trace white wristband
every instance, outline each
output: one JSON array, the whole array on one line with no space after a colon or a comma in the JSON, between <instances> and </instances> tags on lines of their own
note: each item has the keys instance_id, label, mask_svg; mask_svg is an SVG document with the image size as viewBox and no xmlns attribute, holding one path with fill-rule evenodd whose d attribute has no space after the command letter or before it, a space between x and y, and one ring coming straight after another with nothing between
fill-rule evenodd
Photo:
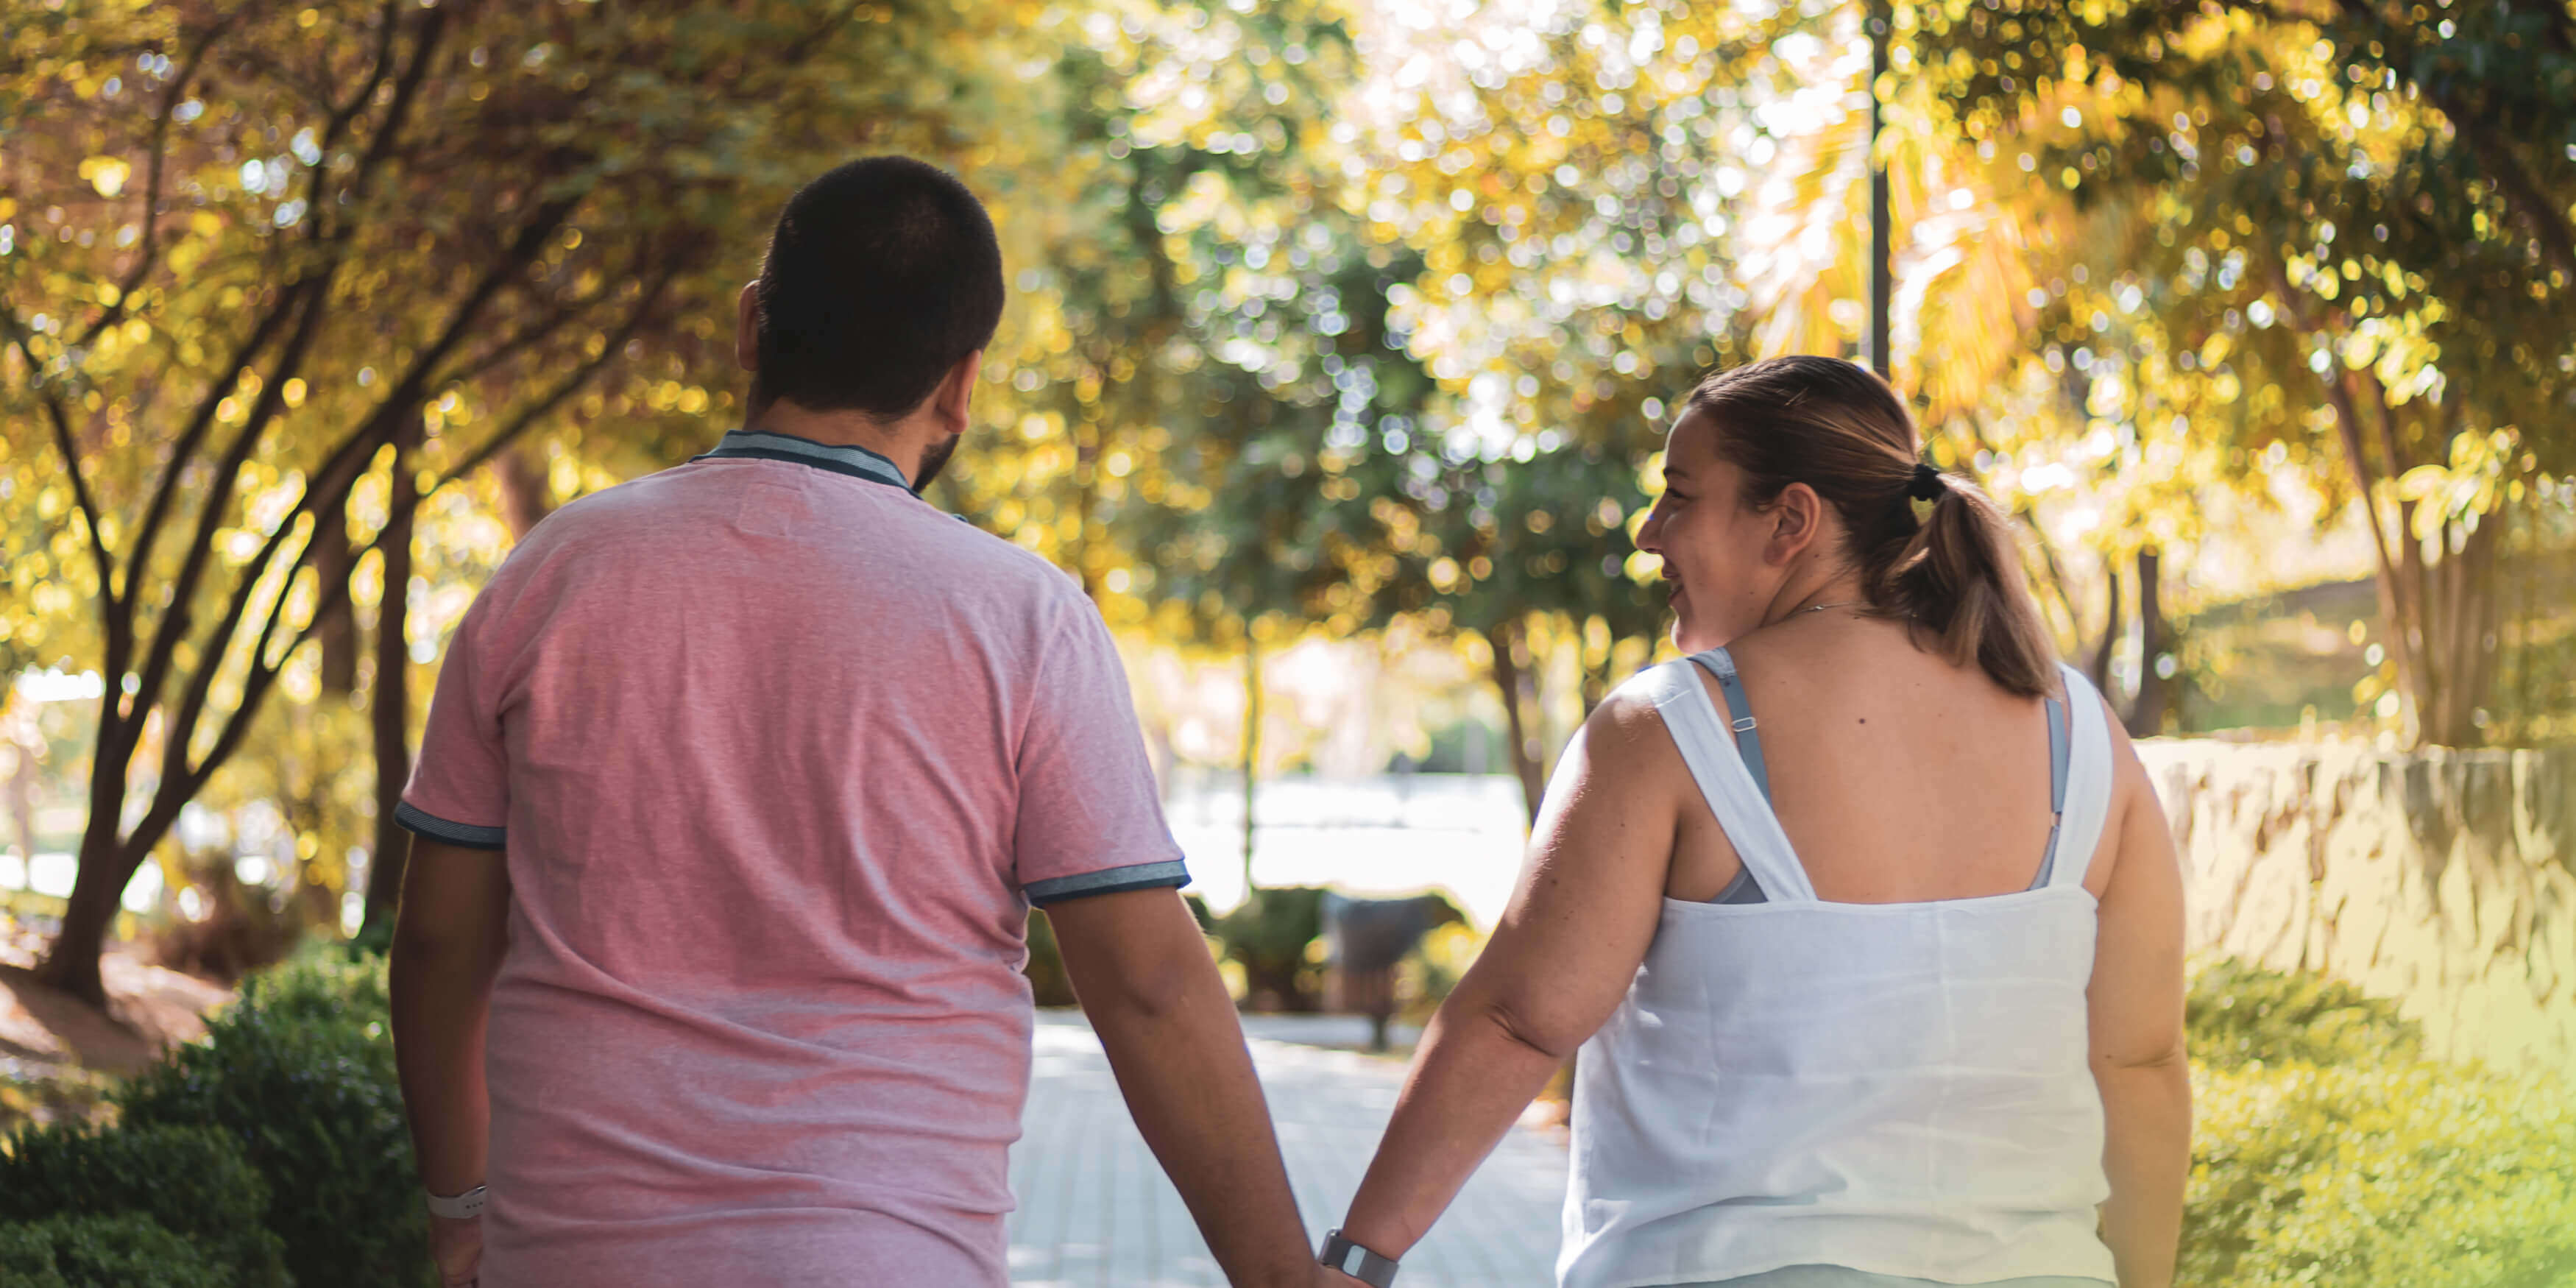
<instances>
[{"instance_id":1,"label":"white wristband","mask_svg":"<svg viewBox=\"0 0 2576 1288\"><path fill-rule=\"evenodd\" d=\"M432 1216L453 1220L473 1219L481 1214L487 1202L487 1188L481 1184L460 1194L452 1196L426 1195L427 1209Z\"/></svg>"}]
</instances>

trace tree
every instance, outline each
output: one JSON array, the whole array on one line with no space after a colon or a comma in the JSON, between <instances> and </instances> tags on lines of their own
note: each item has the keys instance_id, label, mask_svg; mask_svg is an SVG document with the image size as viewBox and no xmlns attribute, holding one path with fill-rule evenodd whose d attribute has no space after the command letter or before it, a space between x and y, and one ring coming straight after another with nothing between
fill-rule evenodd
<instances>
[{"instance_id":1,"label":"tree","mask_svg":"<svg viewBox=\"0 0 2576 1288\"><path fill-rule=\"evenodd\" d=\"M2120 283L2142 300L2169 365L2130 386L2134 397L2189 417L2195 437L2240 463L2279 444L2341 471L2316 480L2328 496L2361 512L2370 531L2394 703L2417 742L2476 744L2498 653L2496 562L2509 506L2576 461L2567 415L2576 377L2543 337L2567 333L2576 263L2568 258L2567 194L2576 188L2576 20L2560 7L2507 3L2468 7L2139 3L2121 6L1921 5L1917 47L1950 121L1967 137L2022 150L2025 168L2063 188L2080 207L2133 206L2144 258Z\"/></svg>"},{"instance_id":2,"label":"tree","mask_svg":"<svg viewBox=\"0 0 2576 1288\"><path fill-rule=\"evenodd\" d=\"M847 146L846 120L872 120L883 138L928 122L895 91L932 56L910 42L944 30L939 9L893 25L858 21L860 8L775 0L713 11L676 3L617 8L335 2L301 10L177 4L139 9L97 0L13 20L5 74L14 145L0 171L0 242L0 385L15 445L41 434L54 459L42 465L13 446L8 463L47 498L52 568L95 613L65 644L94 657L110 684L98 717L79 879L42 978L94 1003L102 998L96 958L122 889L187 804L242 746L275 688L296 679L351 590L338 561L348 548L399 573L413 511L537 426L598 414L607 398L698 410L711 395L676 378L715 367L714 327L743 272L721 273L786 188ZM383 659L400 659L403 584L387 583ZM389 778L399 757L395 704L377 738Z\"/></svg>"}]
</instances>

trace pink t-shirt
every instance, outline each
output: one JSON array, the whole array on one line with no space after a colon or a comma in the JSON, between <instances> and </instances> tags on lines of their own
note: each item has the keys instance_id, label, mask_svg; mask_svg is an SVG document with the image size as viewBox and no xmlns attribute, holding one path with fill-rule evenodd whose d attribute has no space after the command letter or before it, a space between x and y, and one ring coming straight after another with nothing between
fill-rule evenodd
<instances>
[{"instance_id":1,"label":"pink t-shirt","mask_svg":"<svg viewBox=\"0 0 2576 1288\"><path fill-rule=\"evenodd\" d=\"M485 1288L1005 1283L1006 1148L1017 1138L1030 1068L1031 999L1021 969L1027 904L1187 881L1165 822L1118 658L1100 616L1072 581L1047 563L917 500L881 456L740 431L710 456L570 504L534 530L479 596L451 642L400 819L416 833L505 851L512 889L508 950L491 1003L487 1059L492 1110Z\"/></svg>"}]
</instances>

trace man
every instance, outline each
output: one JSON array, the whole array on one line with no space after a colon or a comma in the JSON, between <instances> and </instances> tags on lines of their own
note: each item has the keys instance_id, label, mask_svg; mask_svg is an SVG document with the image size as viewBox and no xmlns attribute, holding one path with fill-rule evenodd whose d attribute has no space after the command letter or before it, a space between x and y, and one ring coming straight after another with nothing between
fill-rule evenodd
<instances>
[{"instance_id":1,"label":"man","mask_svg":"<svg viewBox=\"0 0 2576 1288\"><path fill-rule=\"evenodd\" d=\"M1021 966L1027 905L1046 907L1069 971L1142 1129L1235 1284L1317 1283L1261 1094L1228 998L1177 889L1188 878L1162 818L1118 659L1100 617L1071 580L1028 553L936 511L918 497L968 426L970 398L1003 302L1003 268L989 219L962 183L921 162L883 156L836 168L792 198L740 306L738 356L753 375L748 424L696 461L567 505L528 536L469 610L450 646L400 819L417 834L392 960L395 1041L441 1269L450 1284L545 1288L747 1285L1001 1285L1008 1160L1028 1086L1032 1010Z\"/></svg>"}]
</instances>

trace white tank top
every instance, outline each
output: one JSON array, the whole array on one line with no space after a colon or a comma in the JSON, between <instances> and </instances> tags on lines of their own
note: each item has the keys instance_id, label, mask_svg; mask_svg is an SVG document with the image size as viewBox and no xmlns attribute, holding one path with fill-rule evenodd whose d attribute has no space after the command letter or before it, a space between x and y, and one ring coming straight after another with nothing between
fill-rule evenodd
<instances>
[{"instance_id":1,"label":"white tank top","mask_svg":"<svg viewBox=\"0 0 2576 1288\"><path fill-rule=\"evenodd\" d=\"M1624 1001L1581 1051L1575 1076L1572 1165L1557 1274L1564 1288L1616 1288L1730 1279L1792 1265L1819 1264L1962 1284L2036 1276L2114 1278L2112 1256L2096 1234L2096 1206L2107 1197L2102 1104L2089 1066L2086 992L2095 953L2096 901L2082 885L2105 824L2113 770L2102 704L2080 672L2063 669L2072 718L2059 822L2041 884L2009 895L1916 903L1857 904L1820 901L1689 659L1661 665L1631 680L1653 698L1692 775L1766 900L1758 903L1664 903L1657 933ZM1694 660L1731 681L1734 666L1721 650Z\"/></svg>"}]
</instances>

